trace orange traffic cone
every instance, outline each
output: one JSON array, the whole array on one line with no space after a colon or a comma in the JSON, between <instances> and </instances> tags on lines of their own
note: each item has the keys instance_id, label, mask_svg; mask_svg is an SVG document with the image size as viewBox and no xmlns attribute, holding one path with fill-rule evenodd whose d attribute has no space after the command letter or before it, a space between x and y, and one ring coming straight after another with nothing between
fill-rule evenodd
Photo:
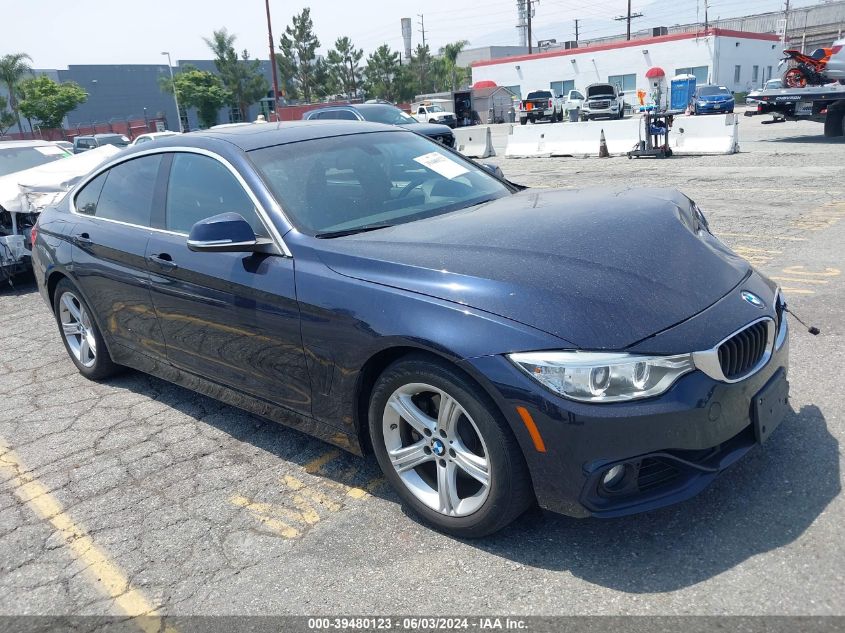
<instances>
[{"instance_id":1,"label":"orange traffic cone","mask_svg":"<svg viewBox=\"0 0 845 633\"><path fill-rule=\"evenodd\" d=\"M599 158L606 158L610 157L603 129L601 131L600 141Z\"/></svg>"}]
</instances>

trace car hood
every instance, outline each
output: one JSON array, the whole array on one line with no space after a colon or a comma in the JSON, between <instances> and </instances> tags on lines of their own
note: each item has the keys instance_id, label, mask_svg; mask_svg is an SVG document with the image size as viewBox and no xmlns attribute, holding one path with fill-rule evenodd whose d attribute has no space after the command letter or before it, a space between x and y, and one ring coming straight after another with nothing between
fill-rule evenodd
<instances>
[{"instance_id":1,"label":"car hood","mask_svg":"<svg viewBox=\"0 0 845 633\"><path fill-rule=\"evenodd\" d=\"M453 134L451 128L445 125L425 123L417 123L415 124L409 123L398 126L410 131L429 136L435 136L439 135L448 136Z\"/></svg>"},{"instance_id":2,"label":"car hood","mask_svg":"<svg viewBox=\"0 0 845 633\"><path fill-rule=\"evenodd\" d=\"M622 349L694 316L726 295L749 273L749 266L699 225L693 203L679 192L667 190L625 190L613 192L590 190L548 191L527 190L469 209L349 237L319 240L320 255L326 265L343 275L459 303L532 326L582 349Z\"/></svg>"}]
</instances>

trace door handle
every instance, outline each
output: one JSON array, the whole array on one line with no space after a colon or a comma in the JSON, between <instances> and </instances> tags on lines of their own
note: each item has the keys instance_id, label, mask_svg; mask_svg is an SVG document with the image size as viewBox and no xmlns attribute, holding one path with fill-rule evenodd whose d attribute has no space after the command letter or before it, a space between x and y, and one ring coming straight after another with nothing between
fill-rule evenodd
<instances>
[{"instance_id":1,"label":"door handle","mask_svg":"<svg viewBox=\"0 0 845 633\"><path fill-rule=\"evenodd\" d=\"M75 241L80 244L89 245L93 243L93 240L91 240L89 235L86 231L75 236Z\"/></svg>"},{"instance_id":2,"label":"door handle","mask_svg":"<svg viewBox=\"0 0 845 633\"><path fill-rule=\"evenodd\" d=\"M148 256L147 259L151 262L165 269L171 270L177 268L178 266L172 259L170 255L166 253L162 253L158 254L153 254Z\"/></svg>"}]
</instances>

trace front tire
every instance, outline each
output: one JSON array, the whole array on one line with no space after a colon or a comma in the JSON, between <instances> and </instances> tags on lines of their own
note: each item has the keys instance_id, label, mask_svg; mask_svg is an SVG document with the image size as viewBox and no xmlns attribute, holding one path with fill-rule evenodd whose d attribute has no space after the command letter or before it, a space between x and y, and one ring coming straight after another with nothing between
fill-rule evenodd
<instances>
[{"instance_id":1,"label":"front tire","mask_svg":"<svg viewBox=\"0 0 845 633\"><path fill-rule=\"evenodd\" d=\"M122 369L112 361L101 334L90 309L75 286L66 279L62 279L57 285L54 296L54 313L65 348L70 358L82 375L92 380L99 380L114 375Z\"/></svg>"},{"instance_id":2,"label":"front tire","mask_svg":"<svg viewBox=\"0 0 845 633\"><path fill-rule=\"evenodd\" d=\"M396 362L385 370L374 386L369 409L369 430L375 454L385 476L407 506L435 529L460 537L481 537L500 530L521 515L534 501L530 479L521 449L490 398L476 385L446 363L421 357L410 357Z\"/></svg>"}]
</instances>

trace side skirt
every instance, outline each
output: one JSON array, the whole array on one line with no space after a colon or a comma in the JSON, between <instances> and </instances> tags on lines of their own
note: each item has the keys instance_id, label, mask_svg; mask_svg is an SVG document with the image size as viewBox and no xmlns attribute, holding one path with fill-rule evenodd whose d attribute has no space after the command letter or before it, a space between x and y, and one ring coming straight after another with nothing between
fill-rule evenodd
<instances>
[{"instance_id":1,"label":"side skirt","mask_svg":"<svg viewBox=\"0 0 845 633\"><path fill-rule=\"evenodd\" d=\"M116 362L233 406L312 436L359 456L363 456L363 451L357 436L346 433L334 427L322 423L311 417L303 415L188 372L144 355L133 352L118 344L112 345L123 349L118 353Z\"/></svg>"}]
</instances>

